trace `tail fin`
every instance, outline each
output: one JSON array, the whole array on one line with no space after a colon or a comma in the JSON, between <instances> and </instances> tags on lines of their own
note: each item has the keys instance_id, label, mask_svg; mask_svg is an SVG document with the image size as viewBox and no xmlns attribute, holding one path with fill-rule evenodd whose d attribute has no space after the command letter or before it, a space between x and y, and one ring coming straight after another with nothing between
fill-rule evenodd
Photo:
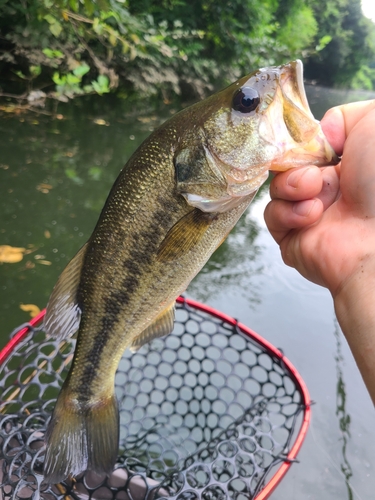
<instances>
[{"instance_id":1,"label":"tail fin","mask_svg":"<svg viewBox=\"0 0 375 500\"><path fill-rule=\"evenodd\" d=\"M44 465L44 479L46 483L53 484L61 482L70 475L74 476L86 470L90 470L109 475L112 471L117 458L119 433L119 416L116 398L114 394L94 405L78 403L68 397L67 390L63 388L58 398L45 438L47 447Z\"/></svg>"}]
</instances>

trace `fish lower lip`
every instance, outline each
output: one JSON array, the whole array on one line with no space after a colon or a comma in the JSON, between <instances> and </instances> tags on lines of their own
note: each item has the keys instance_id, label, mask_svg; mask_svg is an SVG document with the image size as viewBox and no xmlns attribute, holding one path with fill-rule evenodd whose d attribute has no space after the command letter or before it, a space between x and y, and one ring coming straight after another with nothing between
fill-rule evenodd
<instances>
[{"instance_id":1,"label":"fish lower lip","mask_svg":"<svg viewBox=\"0 0 375 500\"><path fill-rule=\"evenodd\" d=\"M315 119L310 109L305 90L303 79L303 64L301 60L298 59L291 62L284 66L280 74L280 81L283 94L287 96L296 105L300 104L303 110L310 118ZM298 96L299 103L296 102L296 93ZM294 80L292 77L294 74Z\"/></svg>"},{"instance_id":2,"label":"fish lower lip","mask_svg":"<svg viewBox=\"0 0 375 500\"><path fill-rule=\"evenodd\" d=\"M303 63L298 58L295 62L296 75L297 85L303 107L304 106L305 110L311 113L305 90L305 88L303 80Z\"/></svg>"}]
</instances>

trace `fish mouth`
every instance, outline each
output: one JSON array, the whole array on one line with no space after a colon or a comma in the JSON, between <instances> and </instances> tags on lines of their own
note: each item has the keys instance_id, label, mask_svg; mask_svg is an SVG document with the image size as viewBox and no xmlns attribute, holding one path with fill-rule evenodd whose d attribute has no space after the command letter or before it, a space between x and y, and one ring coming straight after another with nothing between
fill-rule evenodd
<instances>
[{"instance_id":1,"label":"fish mouth","mask_svg":"<svg viewBox=\"0 0 375 500\"><path fill-rule=\"evenodd\" d=\"M272 161L269 169L273 171L284 171L298 166L315 165L319 167L337 164L340 160L322 131L319 121L315 120L308 103L303 80L303 65L300 60L296 60L280 67L279 79L280 83L280 95L276 97L282 104L282 112L284 124L284 133L277 134L275 129L274 137L280 153ZM290 136L288 138L285 132Z\"/></svg>"}]
</instances>

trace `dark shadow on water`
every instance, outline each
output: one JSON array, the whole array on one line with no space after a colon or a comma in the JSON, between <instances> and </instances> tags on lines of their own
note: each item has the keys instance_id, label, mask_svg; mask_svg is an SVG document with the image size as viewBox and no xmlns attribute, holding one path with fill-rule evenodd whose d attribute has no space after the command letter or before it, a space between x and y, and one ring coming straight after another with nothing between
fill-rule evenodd
<instances>
[{"instance_id":1,"label":"dark shadow on water","mask_svg":"<svg viewBox=\"0 0 375 500\"><path fill-rule=\"evenodd\" d=\"M347 456L347 447L351 438L350 429L351 418L346 409L346 388L343 376L343 371L342 367L344 360L342 353L341 336L341 332L336 319L335 320L335 325L334 334L336 341L336 353L335 357L337 378L336 395L336 414L338 418L339 425L341 436L342 445L341 449L342 453L342 460L340 466L340 468L345 478L348 496L348 500L353 500L353 492L350 483L350 479L353 475L353 472Z\"/></svg>"}]
</instances>

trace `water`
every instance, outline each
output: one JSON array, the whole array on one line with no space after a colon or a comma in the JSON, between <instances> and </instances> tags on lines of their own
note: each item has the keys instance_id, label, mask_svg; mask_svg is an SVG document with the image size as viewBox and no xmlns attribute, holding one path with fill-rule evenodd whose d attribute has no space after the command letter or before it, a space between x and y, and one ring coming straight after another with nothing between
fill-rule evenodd
<instances>
[{"instance_id":1,"label":"water","mask_svg":"<svg viewBox=\"0 0 375 500\"><path fill-rule=\"evenodd\" d=\"M327 291L308 282L282 263L277 246L267 232L263 219L263 210L269 200L267 186L259 194L233 232L190 286L187 295L219 309L248 325L285 352L304 378L314 402L312 425L299 456L300 463L293 467L271 498L345 500L372 498L375 487L375 416L373 407L347 345L336 323L331 298ZM77 101L72 106L59 109L61 115L55 121L42 114L2 115L0 121L0 244L25 248L23 259L17 263L0 265L0 344L4 346L11 330L29 319L29 314L19 308L21 304L35 304L42 309L61 270L90 235L109 190L121 167L136 147L164 117L124 113L120 103L98 99L89 102ZM359 99L374 98L375 94L343 92L307 87L309 101L316 117L320 118L330 106Z\"/></svg>"}]
</instances>

